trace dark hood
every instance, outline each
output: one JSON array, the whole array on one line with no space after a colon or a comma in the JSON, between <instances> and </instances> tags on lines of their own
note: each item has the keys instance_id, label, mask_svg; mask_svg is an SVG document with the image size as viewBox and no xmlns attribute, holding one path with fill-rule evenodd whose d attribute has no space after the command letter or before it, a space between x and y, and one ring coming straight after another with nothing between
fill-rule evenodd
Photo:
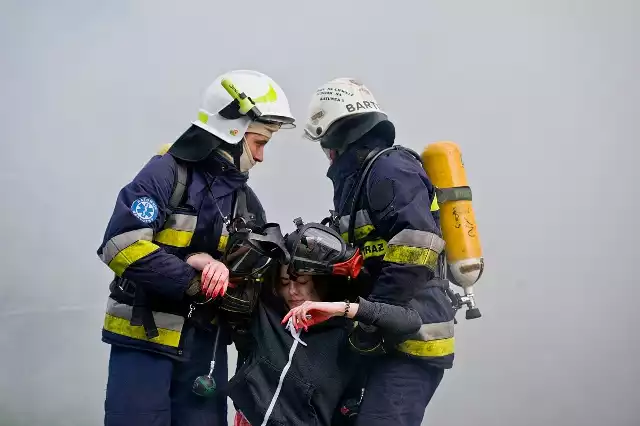
<instances>
[{"instance_id":1,"label":"dark hood","mask_svg":"<svg viewBox=\"0 0 640 426\"><path fill-rule=\"evenodd\" d=\"M326 175L332 180L334 189L334 206L338 207L341 203L344 197L355 183L355 178L367 155L374 149L378 148L382 149L393 146L395 140L382 137L374 132L370 132L354 143L348 146L347 150L342 154L338 156L329 168Z\"/></svg>"}]
</instances>

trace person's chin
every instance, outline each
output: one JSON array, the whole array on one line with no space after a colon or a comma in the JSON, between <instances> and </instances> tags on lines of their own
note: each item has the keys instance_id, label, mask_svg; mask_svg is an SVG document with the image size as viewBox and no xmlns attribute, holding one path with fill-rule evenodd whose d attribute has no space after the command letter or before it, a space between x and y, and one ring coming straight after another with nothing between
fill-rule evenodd
<instances>
[{"instance_id":1,"label":"person's chin","mask_svg":"<svg viewBox=\"0 0 640 426\"><path fill-rule=\"evenodd\" d=\"M290 309L292 309L299 306L305 302L302 301L290 301L289 304Z\"/></svg>"}]
</instances>

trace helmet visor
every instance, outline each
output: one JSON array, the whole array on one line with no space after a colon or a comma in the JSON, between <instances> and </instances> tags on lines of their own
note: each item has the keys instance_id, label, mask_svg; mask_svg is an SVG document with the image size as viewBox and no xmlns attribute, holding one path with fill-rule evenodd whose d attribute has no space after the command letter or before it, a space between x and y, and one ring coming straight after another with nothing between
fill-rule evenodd
<instances>
[{"instance_id":1,"label":"helmet visor","mask_svg":"<svg viewBox=\"0 0 640 426\"><path fill-rule=\"evenodd\" d=\"M333 264L339 261L345 249L345 244L340 238L325 230L319 227L307 227L299 236L298 240L294 245L293 251L291 257L290 267L294 274L331 274L333 269Z\"/></svg>"}]
</instances>

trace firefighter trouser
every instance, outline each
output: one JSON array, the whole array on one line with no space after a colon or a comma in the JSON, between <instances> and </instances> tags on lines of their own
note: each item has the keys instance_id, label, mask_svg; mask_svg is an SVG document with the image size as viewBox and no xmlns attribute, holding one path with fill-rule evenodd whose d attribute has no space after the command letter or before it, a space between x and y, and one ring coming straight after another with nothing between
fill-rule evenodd
<instances>
[{"instance_id":1,"label":"firefighter trouser","mask_svg":"<svg viewBox=\"0 0 640 426\"><path fill-rule=\"evenodd\" d=\"M207 332L186 324L184 333L190 333L188 361L179 362L164 356L145 351L114 346L111 347L106 394L104 426L216 426L227 425L227 401L224 389L227 382L227 356L226 337L221 334L217 352L214 376L219 391L216 396L209 398L198 396L192 392L192 385L195 378L208 373L212 356L215 333Z\"/></svg>"},{"instance_id":2,"label":"firefighter trouser","mask_svg":"<svg viewBox=\"0 0 640 426\"><path fill-rule=\"evenodd\" d=\"M388 355L381 358L373 360L366 383L364 396L355 422L356 426L420 426L425 413L426 408L445 374L443 369L426 365L423 361L396 355Z\"/></svg>"}]
</instances>

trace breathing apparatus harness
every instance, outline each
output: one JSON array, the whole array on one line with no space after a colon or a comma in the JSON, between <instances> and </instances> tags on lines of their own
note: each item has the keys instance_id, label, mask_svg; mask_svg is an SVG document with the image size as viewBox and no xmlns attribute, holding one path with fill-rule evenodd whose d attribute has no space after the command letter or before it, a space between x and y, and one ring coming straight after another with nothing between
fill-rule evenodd
<instances>
[{"instance_id":1,"label":"breathing apparatus harness","mask_svg":"<svg viewBox=\"0 0 640 426\"><path fill-rule=\"evenodd\" d=\"M378 158L384 154L396 150L407 152L422 164L422 160L419 154L409 148L398 145L385 148L376 148L370 151L362 162L363 166L359 172L357 184L352 187L350 191L353 195L350 208L348 229L347 236L347 244L352 247L355 247L355 221L358 204L364 184L373 165ZM450 300L455 313L466 304L463 297L446 286L444 289ZM438 258L436 276L445 280L447 279L447 267L444 252ZM321 222L335 228L339 217L339 213L330 209L330 215ZM341 208L343 210L349 197L347 196ZM458 322L454 313L454 323Z\"/></svg>"}]
</instances>

